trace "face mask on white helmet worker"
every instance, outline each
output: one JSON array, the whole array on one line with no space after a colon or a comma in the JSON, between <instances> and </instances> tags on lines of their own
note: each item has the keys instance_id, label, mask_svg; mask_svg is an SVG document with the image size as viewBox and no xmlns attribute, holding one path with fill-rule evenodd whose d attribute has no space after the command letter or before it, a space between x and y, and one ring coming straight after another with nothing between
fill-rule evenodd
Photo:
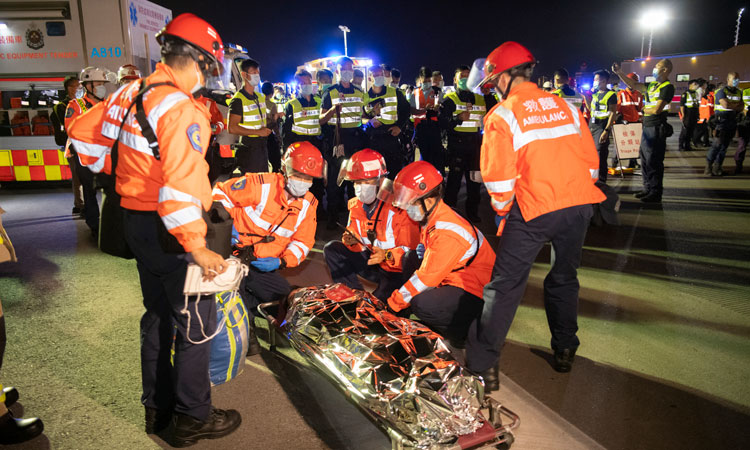
<instances>
[{"instance_id":1,"label":"face mask on white helmet worker","mask_svg":"<svg viewBox=\"0 0 750 450\"><path fill-rule=\"evenodd\" d=\"M107 95L107 90L105 86L101 85L94 87L94 91L93 93L96 97L100 99L104 99Z\"/></svg>"},{"instance_id":2,"label":"face mask on white helmet worker","mask_svg":"<svg viewBox=\"0 0 750 450\"><path fill-rule=\"evenodd\" d=\"M290 194L295 197L301 197L305 195L308 191L312 185L312 181L307 181L290 178L287 181L287 189Z\"/></svg>"},{"instance_id":3,"label":"face mask on white helmet worker","mask_svg":"<svg viewBox=\"0 0 750 450\"><path fill-rule=\"evenodd\" d=\"M368 205L372 203L376 200L378 187L374 184L360 183L355 183L354 188L355 194L360 201L364 204Z\"/></svg>"},{"instance_id":4,"label":"face mask on white helmet worker","mask_svg":"<svg viewBox=\"0 0 750 450\"><path fill-rule=\"evenodd\" d=\"M354 76L354 72L349 70L341 70L340 73L340 81L349 83L353 80Z\"/></svg>"},{"instance_id":5,"label":"face mask on white helmet worker","mask_svg":"<svg viewBox=\"0 0 750 450\"><path fill-rule=\"evenodd\" d=\"M413 204L407 207L407 214L411 220L416 222L420 222L424 219L425 215L423 208L418 204Z\"/></svg>"}]
</instances>

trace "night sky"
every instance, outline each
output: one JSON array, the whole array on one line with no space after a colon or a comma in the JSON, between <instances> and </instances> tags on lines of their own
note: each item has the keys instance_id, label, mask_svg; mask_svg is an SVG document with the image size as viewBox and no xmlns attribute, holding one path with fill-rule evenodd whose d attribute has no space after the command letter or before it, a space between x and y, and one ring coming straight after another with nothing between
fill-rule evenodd
<instances>
[{"instance_id":1,"label":"night sky","mask_svg":"<svg viewBox=\"0 0 750 450\"><path fill-rule=\"evenodd\" d=\"M388 63L402 70L402 82L413 83L419 67L424 64L451 77L455 67L485 56L505 40L514 40L526 45L540 62L535 75L550 75L560 65L574 73L586 61L589 70L608 67L613 60L629 59L640 55L642 31L638 23L642 11L658 6L668 11L670 18L665 28L654 32L652 55L727 49L733 45L738 8L750 5L750 0L662 1L572 1L568 2L514 1L477 2L462 0L452 2L360 1L288 1L150 0L172 10L173 14L192 12L207 20L218 30L224 41L242 45L260 62L262 79L274 81L290 81L297 66L312 59L343 53L343 35L337 25L346 25L352 30L348 35L349 55L372 58L375 63ZM750 43L750 9L744 13L739 43Z\"/></svg>"}]
</instances>

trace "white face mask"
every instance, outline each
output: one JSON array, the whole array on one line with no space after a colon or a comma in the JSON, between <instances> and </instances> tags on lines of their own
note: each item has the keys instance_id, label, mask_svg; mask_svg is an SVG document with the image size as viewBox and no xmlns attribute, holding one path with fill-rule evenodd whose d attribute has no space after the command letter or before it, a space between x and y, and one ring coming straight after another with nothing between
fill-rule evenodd
<instances>
[{"instance_id":1,"label":"white face mask","mask_svg":"<svg viewBox=\"0 0 750 450\"><path fill-rule=\"evenodd\" d=\"M432 83L430 82L423 82L421 88L423 91L423 92L427 93L432 87Z\"/></svg>"},{"instance_id":2,"label":"white face mask","mask_svg":"<svg viewBox=\"0 0 750 450\"><path fill-rule=\"evenodd\" d=\"M257 86L259 85L261 80L259 74L249 74L247 78L247 83L252 86Z\"/></svg>"},{"instance_id":3,"label":"white face mask","mask_svg":"<svg viewBox=\"0 0 750 450\"><path fill-rule=\"evenodd\" d=\"M197 62L194 66L194 69L197 79L195 84L191 90L191 94L192 92L193 94L197 92L203 88L203 84L201 82L201 75L197 68Z\"/></svg>"},{"instance_id":4,"label":"white face mask","mask_svg":"<svg viewBox=\"0 0 750 450\"><path fill-rule=\"evenodd\" d=\"M425 218L425 214L420 204L412 204L407 209L407 214L411 220L416 222L420 222Z\"/></svg>"},{"instance_id":5,"label":"white face mask","mask_svg":"<svg viewBox=\"0 0 750 450\"><path fill-rule=\"evenodd\" d=\"M287 189L290 194L295 197L301 197L305 195L308 191L312 185L312 181L308 181L298 180L290 177L287 181Z\"/></svg>"},{"instance_id":6,"label":"white face mask","mask_svg":"<svg viewBox=\"0 0 750 450\"><path fill-rule=\"evenodd\" d=\"M307 96L312 95L313 91L313 85L300 85L300 94L303 96Z\"/></svg>"},{"instance_id":7,"label":"white face mask","mask_svg":"<svg viewBox=\"0 0 750 450\"><path fill-rule=\"evenodd\" d=\"M390 86L392 83L392 77L384 77L385 81L385 85L386 85Z\"/></svg>"},{"instance_id":8,"label":"white face mask","mask_svg":"<svg viewBox=\"0 0 750 450\"><path fill-rule=\"evenodd\" d=\"M355 183L354 186L355 194L360 201L364 204L368 205L376 200L377 192L378 188L377 185L361 183Z\"/></svg>"},{"instance_id":9,"label":"white face mask","mask_svg":"<svg viewBox=\"0 0 750 450\"><path fill-rule=\"evenodd\" d=\"M349 70L341 70L340 73L340 81L349 83L353 80L354 76L354 72Z\"/></svg>"},{"instance_id":10,"label":"white face mask","mask_svg":"<svg viewBox=\"0 0 750 450\"><path fill-rule=\"evenodd\" d=\"M374 77L373 78L373 85L377 87L381 87L385 84L386 80L385 77L381 76L376 76Z\"/></svg>"},{"instance_id":11,"label":"white face mask","mask_svg":"<svg viewBox=\"0 0 750 450\"><path fill-rule=\"evenodd\" d=\"M107 90L105 86L101 85L100 86L96 86L94 89L94 95L100 99L104 99L105 98L107 94Z\"/></svg>"},{"instance_id":12,"label":"white face mask","mask_svg":"<svg viewBox=\"0 0 750 450\"><path fill-rule=\"evenodd\" d=\"M592 84L592 90L596 91L597 90L599 89L599 83L598 81L594 81Z\"/></svg>"},{"instance_id":13,"label":"white face mask","mask_svg":"<svg viewBox=\"0 0 750 450\"><path fill-rule=\"evenodd\" d=\"M440 81L437 86L438 87L441 89L445 88L444 87L444 81Z\"/></svg>"},{"instance_id":14,"label":"white face mask","mask_svg":"<svg viewBox=\"0 0 750 450\"><path fill-rule=\"evenodd\" d=\"M79 99L84 97L86 92L85 88L81 85L80 84L76 91L75 95L76 96L74 97Z\"/></svg>"}]
</instances>

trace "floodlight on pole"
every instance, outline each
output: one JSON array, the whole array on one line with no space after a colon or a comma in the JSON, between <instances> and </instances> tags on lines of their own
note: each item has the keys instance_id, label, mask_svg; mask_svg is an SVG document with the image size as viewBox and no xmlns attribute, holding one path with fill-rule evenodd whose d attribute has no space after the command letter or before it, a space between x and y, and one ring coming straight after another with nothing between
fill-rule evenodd
<instances>
[{"instance_id":1,"label":"floodlight on pole","mask_svg":"<svg viewBox=\"0 0 750 450\"><path fill-rule=\"evenodd\" d=\"M641 28L649 30L649 37L648 54L647 59L650 59L653 40L653 35L654 29L663 27L666 23L668 18L665 10L651 10L646 12L641 17L640 22ZM642 37L642 48L645 38L645 31Z\"/></svg>"},{"instance_id":2,"label":"floodlight on pole","mask_svg":"<svg viewBox=\"0 0 750 450\"><path fill-rule=\"evenodd\" d=\"M734 46L738 46L739 30L740 32L741 17L745 9L744 7L738 11L738 15L736 23L735 37L734 42Z\"/></svg>"},{"instance_id":3,"label":"floodlight on pole","mask_svg":"<svg viewBox=\"0 0 750 450\"><path fill-rule=\"evenodd\" d=\"M348 57L347 38L347 33L351 31L350 30L347 26L343 25L339 25L339 29L343 32L344 38L344 55Z\"/></svg>"}]
</instances>

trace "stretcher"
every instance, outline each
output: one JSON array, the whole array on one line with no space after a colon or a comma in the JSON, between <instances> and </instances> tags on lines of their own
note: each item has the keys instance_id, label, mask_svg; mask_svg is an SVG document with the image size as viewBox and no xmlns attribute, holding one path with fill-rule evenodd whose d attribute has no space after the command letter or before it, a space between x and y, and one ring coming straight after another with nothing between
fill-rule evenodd
<instances>
[{"instance_id":1,"label":"stretcher","mask_svg":"<svg viewBox=\"0 0 750 450\"><path fill-rule=\"evenodd\" d=\"M353 290L341 284L296 289L282 302L265 303L258 306L259 314L268 321L271 351L275 351L278 337L284 339L331 382L390 438L392 449L450 449L509 448L514 440L513 430L519 426L520 420L516 414L485 394L483 380L457 363L441 336L419 322L396 316L387 310L385 304L365 291Z\"/></svg>"}]
</instances>

